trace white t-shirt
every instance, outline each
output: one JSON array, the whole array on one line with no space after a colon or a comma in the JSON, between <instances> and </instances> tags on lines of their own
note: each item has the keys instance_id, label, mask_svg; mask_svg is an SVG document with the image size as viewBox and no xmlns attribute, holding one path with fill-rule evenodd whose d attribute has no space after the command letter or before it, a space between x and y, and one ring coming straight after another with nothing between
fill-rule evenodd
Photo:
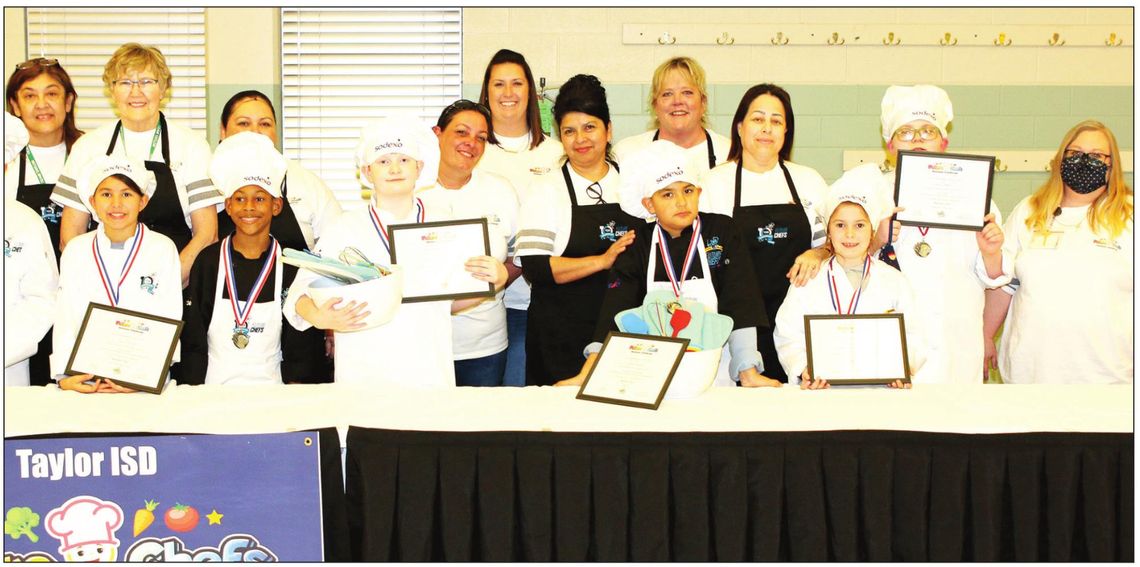
<instances>
[{"instance_id":1,"label":"white t-shirt","mask_svg":"<svg viewBox=\"0 0 1140 567\"><path fill-rule=\"evenodd\" d=\"M1124 233L1114 238L1092 231L1087 219L1088 206L1062 208L1061 214L1052 220L1049 239L1033 233L1025 223L1031 211L1028 196L1013 209L1006 224L1003 254L1013 259L1015 283L1003 289L1014 295L1006 321L999 351L999 365L1003 380L1008 383L1053 383L1090 384L1133 383L1134 291L1134 227L1130 220Z\"/></svg>"},{"instance_id":2,"label":"white t-shirt","mask_svg":"<svg viewBox=\"0 0 1140 567\"><path fill-rule=\"evenodd\" d=\"M53 249L46 227L40 216L30 208L12 199L6 199L4 215L4 264L5 330L4 334L5 386L29 386L28 359L36 353L39 342L51 327L59 276Z\"/></svg>"},{"instance_id":3,"label":"white t-shirt","mask_svg":"<svg viewBox=\"0 0 1140 567\"><path fill-rule=\"evenodd\" d=\"M521 266L520 257L530 255L561 256L566 249L571 231L571 203L560 167L538 179L531 187L530 195L521 208L520 213L518 242L516 246L515 264ZM598 183L601 187L601 194L606 203L619 203L620 175L615 167L610 166L608 172ZM580 175L571 167L567 167L579 206L593 205L596 200L587 194L586 188L593 183Z\"/></svg>"},{"instance_id":4,"label":"white t-shirt","mask_svg":"<svg viewBox=\"0 0 1140 567\"><path fill-rule=\"evenodd\" d=\"M287 175L286 179L289 205L292 209L309 249L313 249L321 234L335 223L342 213L341 206L323 180L296 161L287 160Z\"/></svg>"},{"instance_id":5,"label":"white t-shirt","mask_svg":"<svg viewBox=\"0 0 1140 567\"><path fill-rule=\"evenodd\" d=\"M67 154L65 141L57 145L48 147L27 146L34 157L46 184L55 184L63 168ZM11 199L16 198L19 181L20 164L13 160L4 173L4 179L5 199ZM24 186L36 185L41 183L29 158L25 158Z\"/></svg>"},{"instance_id":6,"label":"white t-shirt","mask_svg":"<svg viewBox=\"0 0 1140 567\"><path fill-rule=\"evenodd\" d=\"M211 159L211 149L202 135L178 124L167 121L167 136L169 141L170 161L169 165L174 175L180 204L183 210L187 227L191 227L189 215L194 210L210 207L217 211L224 202L224 198L214 186L208 174L208 169ZM62 206L71 207L89 214L84 197L77 194L76 182L86 164L93 160L105 155L117 122L110 122L84 135L75 143L60 175L52 196L52 201ZM161 140L156 144L152 156L150 149L154 134L154 129L143 132L131 132L124 127L122 131L126 141L125 147L122 139L117 140L113 154L143 161L163 161Z\"/></svg>"},{"instance_id":7,"label":"white t-shirt","mask_svg":"<svg viewBox=\"0 0 1140 567\"><path fill-rule=\"evenodd\" d=\"M818 172L811 168L790 162L784 162L795 185L805 215L811 227L811 247L820 246L826 238L826 220L822 218L825 199L829 189L827 183ZM741 183L741 206L749 206L794 203L793 199L782 170L778 166L764 173L756 173L742 168ZM726 162L703 174L700 183L702 190L699 210L704 211L732 216L735 198L735 175L737 166L736 162Z\"/></svg>"},{"instance_id":8,"label":"white t-shirt","mask_svg":"<svg viewBox=\"0 0 1140 567\"><path fill-rule=\"evenodd\" d=\"M488 223L491 256L502 262L514 255L519 203L516 193L508 180L495 174L474 170L470 179L464 187L454 190L446 189L437 184L416 193L430 210L439 210L443 216L454 219L486 218ZM496 296L453 316L453 348L455 360L475 359L497 353L507 349L506 311L501 291Z\"/></svg>"},{"instance_id":9,"label":"white t-shirt","mask_svg":"<svg viewBox=\"0 0 1140 567\"><path fill-rule=\"evenodd\" d=\"M500 145L487 144L483 155L475 169L496 174L509 180L519 197L519 202L525 202L531 183L546 173L557 170L564 155L563 147L557 139L548 136L534 149L530 149L531 137L529 131L526 135L519 137L508 137L495 133ZM518 277L505 291L504 302L508 309L526 310L530 305L530 290L529 285L524 278Z\"/></svg>"},{"instance_id":10,"label":"white t-shirt","mask_svg":"<svg viewBox=\"0 0 1140 567\"><path fill-rule=\"evenodd\" d=\"M625 157L651 144L657 131L651 130L646 132L625 138L616 143L614 147L614 154L620 166ZM694 146L684 150L688 160L688 171L693 172L703 172L710 169L708 160L707 139ZM731 144L731 140L709 129L705 128L713 142L715 165L723 164L727 159Z\"/></svg>"}]
</instances>

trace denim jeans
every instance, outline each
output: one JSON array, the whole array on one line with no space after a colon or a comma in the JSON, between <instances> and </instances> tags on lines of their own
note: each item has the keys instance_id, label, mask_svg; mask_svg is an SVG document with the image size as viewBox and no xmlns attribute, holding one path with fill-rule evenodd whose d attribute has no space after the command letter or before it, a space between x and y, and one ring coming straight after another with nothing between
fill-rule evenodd
<instances>
[{"instance_id":1,"label":"denim jeans","mask_svg":"<svg viewBox=\"0 0 1140 567\"><path fill-rule=\"evenodd\" d=\"M480 358L453 361L457 386L502 386L503 375L507 360L507 350Z\"/></svg>"},{"instance_id":2,"label":"denim jeans","mask_svg":"<svg viewBox=\"0 0 1140 567\"><path fill-rule=\"evenodd\" d=\"M508 347L506 351L506 368L503 378L503 386L525 386L526 351L525 346L527 315L527 311L523 310L507 308Z\"/></svg>"}]
</instances>

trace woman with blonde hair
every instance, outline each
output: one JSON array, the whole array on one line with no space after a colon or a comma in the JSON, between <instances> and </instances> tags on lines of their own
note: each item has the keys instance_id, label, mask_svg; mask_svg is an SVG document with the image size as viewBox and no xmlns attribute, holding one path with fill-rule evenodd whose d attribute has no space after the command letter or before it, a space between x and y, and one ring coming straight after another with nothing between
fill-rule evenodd
<instances>
[{"instance_id":1,"label":"woman with blonde hair","mask_svg":"<svg viewBox=\"0 0 1140 567\"><path fill-rule=\"evenodd\" d=\"M52 201L64 207L60 231L60 247L65 249L70 239L86 231L90 216L76 189L76 182L84 166L103 156L114 156L142 161L157 179L157 187L146 208L139 217L139 222L172 240L179 251L183 283L187 278L192 264L199 251L216 240L217 232L216 206L224 201L207 174L212 152L203 136L181 125L168 123L160 108L171 98L172 76L163 54L157 48L129 42L119 47L105 65L102 79L119 119L85 135L74 144L52 194Z\"/></svg>"},{"instance_id":2,"label":"woman with blonde hair","mask_svg":"<svg viewBox=\"0 0 1140 567\"><path fill-rule=\"evenodd\" d=\"M1131 383L1133 379L1133 190L1124 181L1117 142L1111 131L1101 122L1086 120L1070 129L1050 163L1050 178L1039 190L1016 205L1006 224L1004 254L1014 259L1014 281L1008 286L987 296L985 324L986 338L990 340L1009 313L997 358L1003 379L1007 383Z\"/></svg>"}]
</instances>

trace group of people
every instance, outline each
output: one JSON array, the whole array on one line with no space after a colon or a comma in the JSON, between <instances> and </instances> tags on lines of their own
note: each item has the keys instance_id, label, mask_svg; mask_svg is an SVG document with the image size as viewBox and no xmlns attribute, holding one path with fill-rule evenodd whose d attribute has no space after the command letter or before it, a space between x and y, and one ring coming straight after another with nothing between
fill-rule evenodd
<instances>
[{"instance_id":1,"label":"group of people","mask_svg":"<svg viewBox=\"0 0 1140 567\"><path fill-rule=\"evenodd\" d=\"M85 134L75 127L76 90L59 61L37 57L19 65L8 81L5 150L6 386L50 384L82 392L129 392L111 380L65 372L88 303L111 305L185 321L170 376L180 384L354 382L417 386L569 385L582 383L620 313L662 293L683 305L732 317L720 375L725 384L827 388L828 379L808 372L803 319L808 314L902 313L914 383L982 383L987 368L1000 364L1003 380L1016 383L1132 382L1132 305L1133 200L1113 133L1098 121L1080 122L1067 133L1052 160L1048 182L1016 206L1004 224L995 204L978 232L898 224L893 173L870 163L848 171L830 186L816 170L791 161L796 123L790 94L775 84L756 84L743 95L727 138L708 128L706 80L700 64L684 56L660 64L650 86L654 128L615 143L605 88L594 75L576 75L561 85L553 109L555 135L543 133L534 75L522 54L500 49L487 66L478 102L457 100L431 125L394 115L363 126L355 157L361 183L372 190L367 208L345 212L321 179L277 150L277 118L270 98L255 90L236 93L223 108L218 149L161 113L174 81L160 51L132 42L119 48L105 66L103 80L119 119ZM387 226L469 218L486 219L491 251L464 261L467 274L494 287L492 297L404 303L387 324L368 326L368 300L315 299L321 275L282 262L284 249L308 250L333 259L348 249L380 265L393 264ZM891 86L882 99L881 130L887 150L946 151L954 109L945 91L933 85ZM1005 323L999 349L994 337Z\"/></svg>"}]
</instances>

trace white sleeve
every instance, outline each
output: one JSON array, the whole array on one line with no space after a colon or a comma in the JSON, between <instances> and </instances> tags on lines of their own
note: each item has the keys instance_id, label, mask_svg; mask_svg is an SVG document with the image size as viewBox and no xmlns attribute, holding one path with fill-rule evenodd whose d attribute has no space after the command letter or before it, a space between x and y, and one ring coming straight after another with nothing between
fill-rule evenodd
<instances>
[{"instance_id":1,"label":"white sleeve","mask_svg":"<svg viewBox=\"0 0 1140 567\"><path fill-rule=\"evenodd\" d=\"M719 175L713 174L714 170L706 170L700 175L699 185L702 189L699 202L699 212L722 214L731 217L733 212L733 202L735 198L735 189L734 185L726 190L719 182Z\"/></svg>"},{"instance_id":2,"label":"white sleeve","mask_svg":"<svg viewBox=\"0 0 1140 567\"><path fill-rule=\"evenodd\" d=\"M57 293L52 342L52 351L49 357L50 373L56 381L63 376L78 333L78 329L89 302L85 288L98 282L83 282L83 278L80 254L87 251L78 246L68 246L63 253L60 262L61 268Z\"/></svg>"},{"instance_id":3,"label":"white sleeve","mask_svg":"<svg viewBox=\"0 0 1140 567\"><path fill-rule=\"evenodd\" d=\"M322 179L313 172L305 170L310 182L310 191L313 202L312 208L314 215L311 223L314 242L314 247L319 242L320 236L330 229L341 215L343 211L341 206L331 191Z\"/></svg>"},{"instance_id":4,"label":"white sleeve","mask_svg":"<svg viewBox=\"0 0 1140 567\"><path fill-rule=\"evenodd\" d=\"M796 385L800 383L800 376L807 367L806 342L804 330L803 318L807 311L806 303L808 296L806 289L812 286L809 282L808 286L802 287L790 286L787 294L776 315L775 326L773 335L775 348L781 365L787 374L789 384Z\"/></svg>"},{"instance_id":5,"label":"white sleeve","mask_svg":"<svg viewBox=\"0 0 1140 567\"><path fill-rule=\"evenodd\" d=\"M24 272L19 276L17 295L19 300L7 305L6 322L12 323L19 322L20 328L8 327L4 334L5 368L31 357L36 353L39 343L52 325L52 318L45 315L54 312L59 276L52 246L46 227L37 216L24 227L28 237L24 241L24 249L22 253L27 255L27 260L23 262ZM10 263L5 269L14 269ZM8 222L19 222L12 219Z\"/></svg>"},{"instance_id":6,"label":"white sleeve","mask_svg":"<svg viewBox=\"0 0 1140 567\"><path fill-rule=\"evenodd\" d=\"M83 168L92 158L87 149L88 144L84 144L84 138L93 134L87 134L77 141L66 159L50 198L52 202L61 206L73 208L90 215L90 212L77 192L77 181Z\"/></svg>"},{"instance_id":7,"label":"white sleeve","mask_svg":"<svg viewBox=\"0 0 1140 567\"><path fill-rule=\"evenodd\" d=\"M1009 284L1012 279L1013 271L1013 261L1012 256L1006 253L1004 243L1003 244L1001 266L1002 273L995 278L989 278L980 250L976 253L975 271L982 284L991 289L1001 287ZM990 210L995 216L995 222L1000 228L1002 225L1002 216L996 204L991 199Z\"/></svg>"},{"instance_id":8,"label":"white sleeve","mask_svg":"<svg viewBox=\"0 0 1140 567\"><path fill-rule=\"evenodd\" d=\"M518 192L510 181L504 178L503 183L506 188L502 212L499 213L504 217L504 224L507 231L507 258L512 258L516 253L517 242L519 229L519 213L520 203Z\"/></svg>"},{"instance_id":9,"label":"white sleeve","mask_svg":"<svg viewBox=\"0 0 1140 567\"><path fill-rule=\"evenodd\" d=\"M209 207L215 208L224 203L224 199L220 192L215 187L208 173L208 169L212 156L209 144L203 139L188 131L189 138L186 143L186 150L178 170L178 178L180 182L185 183L188 207L188 213L198 209Z\"/></svg>"},{"instance_id":10,"label":"white sleeve","mask_svg":"<svg viewBox=\"0 0 1140 567\"><path fill-rule=\"evenodd\" d=\"M810 246L814 248L822 245L826 240L826 219L823 218L824 204L828 194L829 188L825 180L815 169L805 168L804 190L800 197L802 202L804 194L808 195L812 202L810 207L805 207L805 213L812 233ZM797 193L800 189L797 185Z\"/></svg>"},{"instance_id":11,"label":"white sleeve","mask_svg":"<svg viewBox=\"0 0 1140 567\"><path fill-rule=\"evenodd\" d=\"M1032 237L1025 225L1028 208L1028 197L1026 197L1012 211L1004 226L1004 241L1002 250L1003 260L1003 271L1010 276L1011 280L999 289L1010 295L1014 295L1020 284L1015 272L1015 265L1017 257L1024 245L1023 240ZM1006 263L1008 262L1008 272Z\"/></svg>"},{"instance_id":12,"label":"white sleeve","mask_svg":"<svg viewBox=\"0 0 1140 567\"><path fill-rule=\"evenodd\" d=\"M554 197L549 190L549 184L537 180L530 184L527 198L520 207L519 224L514 256L516 265L521 267L520 257L542 255L553 256L556 237L554 212Z\"/></svg>"}]
</instances>

